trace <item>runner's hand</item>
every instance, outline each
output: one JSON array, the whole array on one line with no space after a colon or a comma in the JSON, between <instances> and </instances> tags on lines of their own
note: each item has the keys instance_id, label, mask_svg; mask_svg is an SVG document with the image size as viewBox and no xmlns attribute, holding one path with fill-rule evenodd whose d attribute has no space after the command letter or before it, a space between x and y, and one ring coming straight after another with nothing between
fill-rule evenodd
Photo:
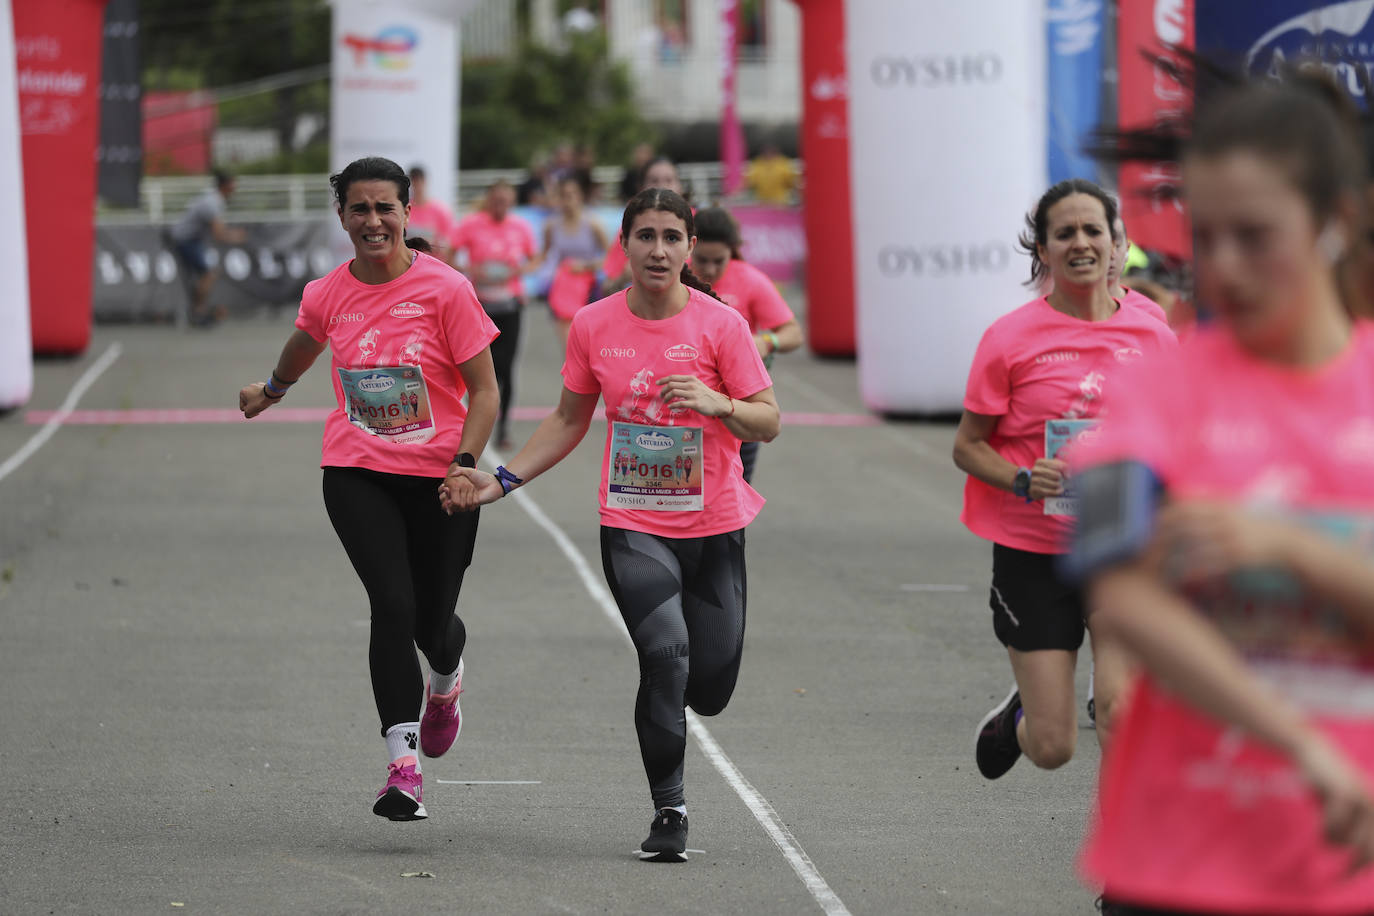
<instances>
[{"instance_id":1,"label":"runner's hand","mask_svg":"<svg viewBox=\"0 0 1374 916\"><path fill-rule=\"evenodd\" d=\"M695 376L685 375L669 375L658 379L657 383L660 387L660 398L669 408L690 409L709 417L723 417L731 414L731 399L726 395L711 389Z\"/></svg>"},{"instance_id":2,"label":"runner's hand","mask_svg":"<svg viewBox=\"0 0 1374 916\"><path fill-rule=\"evenodd\" d=\"M244 387L239 394L239 406L245 417L250 419L258 415L281 399L280 398L272 399L265 394L266 382L257 382Z\"/></svg>"},{"instance_id":3,"label":"runner's hand","mask_svg":"<svg viewBox=\"0 0 1374 916\"><path fill-rule=\"evenodd\" d=\"M447 476L441 484L438 491L441 506L447 514L451 515L456 511L466 512L491 503L505 495L504 489L495 476L486 472L473 468L459 468Z\"/></svg>"},{"instance_id":4,"label":"runner's hand","mask_svg":"<svg viewBox=\"0 0 1374 916\"><path fill-rule=\"evenodd\" d=\"M1042 458L1036 460L1031 469L1032 475L1028 493L1031 499L1038 500L1062 495L1068 466L1065 460Z\"/></svg>"},{"instance_id":5,"label":"runner's hand","mask_svg":"<svg viewBox=\"0 0 1374 916\"><path fill-rule=\"evenodd\" d=\"M1341 752L1320 735L1313 735L1298 751L1296 761L1304 777L1316 793L1322 806L1323 824L1326 837L1331 843L1349 847L1353 853L1351 872L1356 871L1374 862L1374 798L1364 777Z\"/></svg>"},{"instance_id":6,"label":"runner's hand","mask_svg":"<svg viewBox=\"0 0 1374 916\"><path fill-rule=\"evenodd\" d=\"M1186 501L1167 505L1161 509L1157 518L1155 538L1163 556L1177 562L1176 568L1185 581L1196 581L1226 574L1241 567L1278 565L1282 563L1285 547L1303 534L1290 526L1275 520L1262 518L1232 507L1204 501Z\"/></svg>"}]
</instances>

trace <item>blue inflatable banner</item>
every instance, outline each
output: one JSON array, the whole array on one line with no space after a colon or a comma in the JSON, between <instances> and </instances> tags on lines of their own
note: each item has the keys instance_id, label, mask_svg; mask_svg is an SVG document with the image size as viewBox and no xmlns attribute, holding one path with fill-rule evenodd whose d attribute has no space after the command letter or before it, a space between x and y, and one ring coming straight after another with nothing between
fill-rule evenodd
<instances>
[{"instance_id":1,"label":"blue inflatable banner","mask_svg":"<svg viewBox=\"0 0 1374 916\"><path fill-rule=\"evenodd\" d=\"M1374 72L1374 0L1347 0L1343 2L1322 2L1315 0L1196 0L1196 45L1200 53L1241 64L1252 76L1276 75L1298 58L1317 59L1360 105L1366 104L1365 93L1359 71Z\"/></svg>"},{"instance_id":2,"label":"blue inflatable banner","mask_svg":"<svg viewBox=\"0 0 1374 916\"><path fill-rule=\"evenodd\" d=\"M1051 183L1071 178L1097 179L1097 164L1082 151L1086 138L1100 122L1101 78L1103 59L1103 34L1107 5L1105 0L1048 0L1046 19L1048 78L1048 176Z\"/></svg>"}]
</instances>

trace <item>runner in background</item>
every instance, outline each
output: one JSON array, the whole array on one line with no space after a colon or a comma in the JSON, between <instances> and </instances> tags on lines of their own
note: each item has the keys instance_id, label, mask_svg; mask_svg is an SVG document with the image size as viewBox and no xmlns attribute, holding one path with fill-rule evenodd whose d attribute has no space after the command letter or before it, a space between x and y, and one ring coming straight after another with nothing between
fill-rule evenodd
<instances>
[{"instance_id":1,"label":"runner in background","mask_svg":"<svg viewBox=\"0 0 1374 916\"><path fill-rule=\"evenodd\" d=\"M608 246L605 233L599 224L583 210L586 193L584 182L574 174L559 179L557 186L557 212L545 223L542 253L536 266L551 260L556 266L547 297L561 345L566 346L569 326L574 315L589 302L596 279L597 267Z\"/></svg>"},{"instance_id":2,"label":"runner in background","mask_svg":"<svg viewBox=\"0 0 1374 916\"><path fill-rule=\"evenodd\" d=\"M625 209L620 237L631 261L634 286L582 309L573 320L559 405L508 465L493 475L473 470L459 471L476 490L445 481L440 493L443 504L454 511L492 502L551 468L581 442L602 399L608 424L600 481L602 557L605 575L639 655L640 679L634 721L655 810L648 837L641 846L642 856L661 861L685 861L688 826L683 783L687 706L705 717L722 712L733 694L741 659L745 619L744 531L764 501L741 477L737 441L770 440L779 432L779 413L770 382L743 318L707 293L688 265L693 243L693 217L687 202L674 192L652 188L637 195ZM613 480L613 457L634 449L628 480ZM679 457L684 480L673 479Z\"/></svg>"},{"instance_id":3,"label":"runner in background","mask_svg":"<svg viewBox=\"0 0 1374 916\"><path fill-rule=\"evenodd\" d=\"M639 191L651 188L665 188L686 197L676 165L671 159L663 156L649 158L639 172L640 180ZM602 279L600 290L602 296L606 297L627 287L631 278L628 260L624 250L619 244L610 244L600 268Z\"/></svg>"},{"instance_id":4,"label":"runner in background","mask_svg":"<svg viewBox=\"0 0 1374 916\"><path fill-rule=\"evenodd\" d=\"M1121 916L1159 912L1369 914L1374 905L1374 731L1374 445L1374 326L1353 319L1340 294L1336 269L1367 224L1361 207L1366 178L1345 92L1310 78L1231 89L1201 97L1181 162L1193 232L1198 298L1215 319L1199 326L1176 353L1142 367L1137 385L1126 379L1100 441L1077 456L1086 501L1073 564L1089 572L1093 626L1128 645L1146 668L1103 764L1097 810L1082 859L1089 878L1105 885L1102 912ZM1123 141L1123 149L1165 149L1180 133L1163 127Z\"/></svg>"},{"instance_id":5,"label":"runner in background","mask_svg":"<svg viewBox=\"0 0 1374 916\"><path fill-rule=\"evenodd\" d=\"M514 389L514 365L519 346L524 300L521 278L536 254L533 231L523 219L510 212L515 196L513 188L502 179L488 188L482 209L467 216L458 224L450 240L455 262L469 277L485 310L501 334L490 346L500 394L500 411L496 428L498 449L509 449L509 415Z\"/></svg>"},{"instance_id":6,"label":"runner in background","mask_svg":"<svg viewBox=\"0 0 1374 916\"><path fill-rule=\"evenodd\" d=\"M1113 247L1108 276L1108 287L1110 296L1114 299L1139 306L1155 315L1167 324L1170 317L1160 304L1137 291L1123 286L1121 281L1131 249L1131 245L1124 222L1118 214L1113 226Z\"/></svg>"},{"instance_id":7,"label":"runner in background","mask_svg":"<svg viewBox=\"0 0 1374 916\"><path fill-rule=\"evenodd\" d=\"M460 466L473 466L486 445L500 400L487 344L497 335L467 280L439 259L407 247L404 237L409 209L409 178L397 164L381 157L356 160L331 178L341 223L355 246L355 258L306 286L296 324L268 381L249 384L239 392L240 409L251 419L278 402L328 345L338 408L326 420L322 448L324 502L333 525L370 599L369 670L389 762L387 782L373 802L373 813L396 821L426 818L418 750L433 758L446 752L458 736L466 629L454 609L476 539L478 514L450 516L435 503L434 490L449 474L448 486L462 492L471 485L453 475ZM417 646L429 662L430 678L426 686L416 655Z\"/></svg>"},{"instance_id":8,"label":"runner in background","mask_svg":"<svg viewBox=\"0 0 1374 916\"><path fill-rule=\"evenodd\" d=\"M407 231L412 236L425 239L430 245L435 256L447 262L452 257L448 242L454 230L453 214L445 202L427 196L427 182L425 170L416 164L408 171L411 182L411 215Z\"/></svg>"},{"instance_id":9,"label":"runner in background","mask_svg":"<svg viewBox=\"0 0 1374 916\"><path fill-rule=\"evenodd\" d=\"M190 296L189 323L195 327L210 327L223 318L222 310L214 310L209 305L209 296L218 272L210 268L207 248L212 241L224 244L242 244L247 236L242 228L226 226L223 218L237 181L229 172L218 170L214 172L215 186L194 199L180 219L168 231L167 236L187 277Z\"/></svg>"},{"instance_id":10,"label":"runner in background","mask_svg":"<svg viewBox=\"0 0 1374 916\"><path fill-rule=\"evenodd\" d=\"M1064 452L1089 431L1117 394L1116 377L1127 363L1147 353L1176 346L1172 332L1152 311L1110 298L1107 285L1116 202L1096 184L1078 179L1057 183L1040 198L1020 242L1033 259L1029 285L1036 289L1053 280L1053 291L1016 309L994 322L982 336L973 360L953 452L954 463L968 474L962 519L972 532L994 543L990 603L995 634L1007 650L1015 681L1010 694L978 723L975 757L981 773L988 779L1000 778L1024 752L1037 766L1053 770L1073 757L1077 732L1073 673L1085 630L1083 598L1079 590L1062 579L1055 566L1073 523L1074 500L1066 494ZM1100 730L1109 713L1112 699L1103 688L1114 680L1101 674L1111 661L1100 656L1097 713Z\"/></svg>"},{"instance_id":11,"label":"runner in background","mask_svg":"<svg viewBox=\"0 0 1374 916\"><path fill-rule=\"evenodd\" d=\"M794 351L803 344L803 333L800 325L774 283L766 274L743 260L738 224L724 208L713 207L700 210L696 215L697 243L692 256L692 267L695 274L712 287L713 292L746 318L765 366L770 368L776 354ZM751 484L759 448L759 442L743 442L740 447L744 479Z\"/></svg>"}]
</instances>

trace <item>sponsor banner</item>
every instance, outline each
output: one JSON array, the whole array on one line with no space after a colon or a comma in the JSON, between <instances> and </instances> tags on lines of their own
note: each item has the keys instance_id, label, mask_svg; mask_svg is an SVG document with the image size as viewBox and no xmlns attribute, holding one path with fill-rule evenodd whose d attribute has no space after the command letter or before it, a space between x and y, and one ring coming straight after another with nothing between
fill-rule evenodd
<instances>
[{"instance_id":1,"label":"sponsor banner","mask_svg":"<svg viewBox=\"0 0 1374 916\"><path fill-rule=\"evenodd\" d=\"M1005 0L992 4L892 4L875 0L853 0L847 5L851 155L854 227L860 393L869 408L886 413L935 413L959 410L974 349L988 323L1030 298L1023 285L1028 261L1013 249L1025 215L1045 188L1045 47L1041 4Z\"/></svg>"},{"instance_id":2,"label":"sponsor banner","mask_svg":"<svg viewBox=\"0 0 1374 916\"><path fill-rule=\"evenodd\" d=\"M1277 75L1297 58L1318 58L1334 80L1363 105L1365 92L1355 68L1370 72L1374 62L1374 0L1348 2L1315 2L1311 0L1251 0L1243 17L1235 15L1233 4L1216 0L1195 0L1196 46L1200 51L1241 62L1253 76Z\"/></svg>"},{"instance_id":3,"label":"sponsor banner","mask_svg":"<svg viewBox=\"0 0 1374 916\"><path fill-rule=\"evenodd\" d=\"M798 282L801 278L801 268L807 257L807 241L802 210L792 207L776 207L757 205L740 205L731 209L731 213L739 224L742 241L742 253L745 259L765 273L775 282L785 284Z\"/></svg>"},{"instance_id":4,"label":"sponsor banner","mask_svg":"<svg viewBox=\"0 0 1374 916\"><path fill-rule=\"evenodd\" d=\"M1094 160L1083 152L1084 141L1100 122L1100 114L1103 55L1103 34L1108 13L1106 0L1048 0L1046 16L1048 91L1048 179L1051 184L1071 178L1098 179L1098 169Z\"/></svg>"},{"instance_id":5,"label":"sponsor banner","mask_svg":"<svg viewBox=\"0 0 1374 916\"><path fill-rule=\"evenodd\" d=\"M845 0L795 0L802 12L802 77L804 90L801 132L801 153L806 165L806 205L803 215L807 250L824 253L825 269L806 271L808 312L805 324L810 349L824 356L852 356L855 352L855 289L849 130L849 75L847 65ZM868 15L880 15L879 4L867 3ZM909 157L902 172L911 168Z\"/></svg>"},{"instance_id":6,"label":"sponsor banner","mask_svg":"<svg viewBox=\"0 0 1374 916\"><path fill-rule=\"evenodd\" d=\"M295 307L306 283L338 266L329 249L329 224L324 220L289 223L234 223L244 228L249 241L242 245L211 247L206 256L218 273L208 301L235 312L270 305ZM95 317L101 320L168 320L186 314L190 299L190 277L166 240L166 226L146 225L97 225L93 275Z\"/></svg>"},{"instance_id":7,"label":"sponsor banner","mask_svg":"<svg viewBox=\"0 0 1374 916\"><path fill-rule=\"evenodd\" d=\"M429 196L442 201L454 200L457 162L459 50L456 20L416 3L377 3L372 0L335 0L333 7L331 114L331 167L335 172L360 157L384 156L406 169L418 164L426 169ZM453 18L468 4L451 3Z\"/></svg>"},{"instance_id":8,"label":"sponsor banner","mask_svg":"<svg viewBox=\"0 0 1374 916\"><path fill-rule=\"evenodd\" d=\"M1193 0L1118 0L1118 123L1124 127L1145 126L1186 113L1190 104L1189 93L1163 69L1156 66L1151 59L1173 57L1176 49L1193 49ZM1177 187L1180 179L1176 166L1127 164L1120 167L1118 182L1121 198L1121 213L1131 239L1140 247L1186 260L1191 254L1191 234L1182 202L1177 196L1160 193L1165 189ZM1245 20L1251 15L1237 16L1231 3L1232 17Z\"/></svg>"},{"instance_id":9,"label":"sponsor banner","mask_svg":"<svg viewBox=\"0 0 1374 916\"><path fill-rule=\"evenodd\" d=\"M0 224L0 245L10 253L10 267L0 274L0 411L20 407L30 399L33 386L33 369L25 231L23 223L14 218ZM11 0L0 0L0 197L12 201L12 213L25 213L23 172L19 134L19 119L16 79L14 32L12 28Z\"/></svg>"},{"instance_id":10,"label":"sponsor banner","mask_svg":"<svg viewBox=\"0 0 1374 916\"><path fill-rule=\"evenodd\" d=\"M141 91L138 0L110 0L105 17L101 83L99 88L100 106L100 128L97 152L99 196L105 201L117 206L133 208L139 206L139 187L143 169Z\"/></svg>"},{"instance_id":11,"label":"sponsor banner","mask_svg":"<svg viewBox=\"0 0 1374 916\"><path fill-rule=\"evenodd\" d=\"M722 107L719 144L723 170L723 192L727 195L735 193L742 187L744 164L746 156L744 136L737 109L737 87L739 8L739 0L721 0L720 7L722 42Z\"/></svg>"},{"instance_id":12,"label":"sponsor banner","mask_svg":"<svg viewBox=\"0 0 1374 916\"><path fill-rule=\"evenodd\" d=\"M26 210L31 335L35 353L78 354L88 346L91 324L91 277L82 270L70 270L70 263L84 263L91 255L93 224L85 215L94 211L96 174L94 166L99 116L98 93L105 0L47 0L18 3L14 8L14 33L25 195L31 204Z\"/></svg>"}]
</instances>

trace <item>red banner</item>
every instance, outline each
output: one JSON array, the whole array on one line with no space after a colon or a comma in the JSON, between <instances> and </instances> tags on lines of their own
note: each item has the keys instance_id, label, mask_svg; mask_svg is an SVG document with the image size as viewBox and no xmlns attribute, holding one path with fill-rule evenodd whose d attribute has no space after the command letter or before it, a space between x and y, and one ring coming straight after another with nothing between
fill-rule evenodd
<instances>
[{"instance_id":1,"label":"red banner","mask_svg":"<svg viewBox=\"0 0 1374 916\"><path fill-rule=\"evenodd\" d=\"M1191 107L1188 91L1152 60L1171 57L1174 48L1191 49L1195 46L1194 0L1120 0L1118 15L1119 124L1123 127L1141 127L1185 113ZM1131 239L1140 247L1185 259L1191 256L1191 237L1187 216L1180 197L1160 195L1161 188L1179 185L1177 168L1130 164L1121 167L1118 180L1122 201L1122 216Z\"/></svg>"},{"instance_id":2,"label":"red banner","mask_svg":"<svg viewBox=\"0 0 1374 916\"><path fill-rule=\"evenodd\" d=\"M741 189L746 154L744 136L738 115L737 98L739 0L724 0L721 4L722 58L722 110L720 124L720 154L723 167L723 190L726 195L734 194Z\"/></svg>"},{"instance_id":3,"label":"red banner","mask_svg":"<svg viewBox=\"0 0 1374 916\"><path fill-rule=\"evenodd\" d=\"M36 353L67 354L82 352L89 344L92 316L92 275L100 78L105 0L46 0L16 3L13 9L20 127L24 177L33 348Z\"/></svg>"},{"instance_id":4,"label":"red banner","mask_svg":"<svg viewBox=\"0 0 1374 916\"><path fill-rule=\"evenodd\" d=\"M804 220L810 268L806 272L808 305L806 326L810 348L820 355L851 356L856 352L854 258L852 229L845 17L845 0L796 0L802 11L803 112L801 130L801 150L806 176Z\"/></svg>"}]
</instances>

